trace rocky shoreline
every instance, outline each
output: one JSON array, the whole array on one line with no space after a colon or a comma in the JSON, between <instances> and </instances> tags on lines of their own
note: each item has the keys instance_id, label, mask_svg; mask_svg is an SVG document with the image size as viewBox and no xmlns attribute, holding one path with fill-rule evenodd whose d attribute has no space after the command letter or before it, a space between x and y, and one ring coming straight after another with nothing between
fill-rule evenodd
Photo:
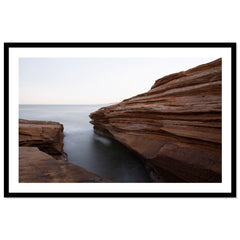
<instances>
[{"instance_id":1,"label":"rocky shoreline","mask_svg":"<svg viewBox=\"0 0 240 240\"><path fill-rule=\"evenodd\" d=\"M63 152L63 125L57 122L47 121L32 121L21 119L19 119L19 182L40 183L52 182L59 183L64 182L68 183L81 182L111 182L110 180L106 179L79 166L72 164L67 161L67 154Z\"/></svg>"},{"instance_id":2,"label":"rocky shoreline","mask_svg":"<svg viewBox=\"0 0 240 240\"><path fill-rule=\"evenodd\" d=\"M117 104L102 108L95 112L90 114L91 122L94 126L95 133L115 139L137 154L144 162L149 174L154 181L158 182L162 174L166 174L176 182L221 182L221 116L222 112L221 99L222 75L222 63L220 58L212 62L198 66L189 70L169 75L157 80L150 90L147 92L125 100Z\"/></svg>"}]
</instances>

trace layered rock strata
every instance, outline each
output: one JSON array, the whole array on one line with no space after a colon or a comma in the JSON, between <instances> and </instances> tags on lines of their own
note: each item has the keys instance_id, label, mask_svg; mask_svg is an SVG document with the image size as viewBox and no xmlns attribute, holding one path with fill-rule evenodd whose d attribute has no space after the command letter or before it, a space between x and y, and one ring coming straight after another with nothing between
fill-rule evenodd
<instances>
[{"instance_id":1,"label":"layered rock strata","mask_svg":"<svg viewBox=\"0 0 240 240\"><path fill-rule=\"evenodd\" d=\"M150 90L147 92L125 100L117 104L102 108L95 112L90 114L95 132L104 136L110 137L115 139L139 155L144 161L153 179L158 182L158 177L162 174L166 174L172 177L176 176L176 181L197 182L221 182L221 85L222 73L221 58L212 62L198 66L189 70L169 75L157 80Z\"/></svg>"},{"instance_id":2,"label":"layered rock strata","mask_svg":"<svg viewBox=\"0 0 240 240\"><path fill-rule=\"evenodd\" d=\"M19 146L25 146L38 147L40 150L45 152L49 154L57 155L61 155L63 152L63 125L57 122L49 121L35 121L29 120L19 119Z\"/></svg>"},{"instance_id":3,"label":"layered rock strata","mask_svg":"<svg viewBox=\"0 0 240 240\"><path fill-rule=\"evenodd\" d=\"M50 182L66 182L70 183L77 182L110 182L109 180L101 177L94 173L90 172L83 168L65 161L68 156L63 151L63 125L57 122L47 121L32 121L21 119L19 121L19 182L43 183Z\"/></svg>"}]
</instances>

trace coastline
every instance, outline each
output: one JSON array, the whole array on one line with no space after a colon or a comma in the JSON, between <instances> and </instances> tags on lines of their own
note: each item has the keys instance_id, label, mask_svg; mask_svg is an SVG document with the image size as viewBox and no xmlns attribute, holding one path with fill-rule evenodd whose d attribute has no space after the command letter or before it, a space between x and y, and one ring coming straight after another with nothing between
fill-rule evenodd
<instances>
[{"instance_id":1,"label":"coastline","mask_svg":"<svg viewBox=\"0 0 240 240\"><path fill-rule=\"evenodd\" d=\"M95 133L104 136L112 138L116 140L141 157L145 165L149 170L152 176L152 181L158 181L158 177L165 173L177 178L176 182L222 182L221 145L221 129L222 119L221 98L222 76L222 59L217 60L192 68L188 70L168 75L156 81L149 91L124 100L117 104L102 108L90 114L91 122L94 126Z\"/></svg>"}]
</instances>

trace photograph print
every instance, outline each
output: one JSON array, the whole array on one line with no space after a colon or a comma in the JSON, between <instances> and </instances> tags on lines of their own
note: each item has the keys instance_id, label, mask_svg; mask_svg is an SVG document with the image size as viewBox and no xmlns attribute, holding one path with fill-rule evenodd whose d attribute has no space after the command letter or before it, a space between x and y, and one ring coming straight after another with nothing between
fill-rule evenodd
<instances>
[{"instance_id":1,"label":"photograph print","mask_svg":"<svg viewBox=\"0 0 240 240\"><path fill-rule=\"evenodd\" d=\"M232 43L167 44L161 43L55 43L5 43L5 127L9 128L5 133L5 148L8 152L5 156L5 197L159 197L236 197L236 142L235 138L236 120L236 95L233 89L236 84L236 45Z\"/></svg>"}]
</instances>

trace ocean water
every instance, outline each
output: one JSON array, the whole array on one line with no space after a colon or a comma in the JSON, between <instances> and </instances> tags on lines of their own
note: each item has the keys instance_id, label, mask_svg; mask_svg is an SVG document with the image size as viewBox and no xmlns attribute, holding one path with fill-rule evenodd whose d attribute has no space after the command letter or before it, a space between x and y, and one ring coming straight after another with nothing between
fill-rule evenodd
<instances>
[{"instance_id":1,"label":"ocean water","mask_svg":"<svg viewBox=\"0 0 240 240\"><path fill-rule=\"evenodd\" d=\"M35 120L56 121L62 123L64 126L64 150L68 155L68 160L69 162L80 166L103 177L107 178L115 182L151 182L140 160L131 152L122 145L114 140L96 135L93 130L93 125L89 123L90 119L89 114L106 105L19 105L19 118L30 120Z\"/></svg>"}]
</instances>

